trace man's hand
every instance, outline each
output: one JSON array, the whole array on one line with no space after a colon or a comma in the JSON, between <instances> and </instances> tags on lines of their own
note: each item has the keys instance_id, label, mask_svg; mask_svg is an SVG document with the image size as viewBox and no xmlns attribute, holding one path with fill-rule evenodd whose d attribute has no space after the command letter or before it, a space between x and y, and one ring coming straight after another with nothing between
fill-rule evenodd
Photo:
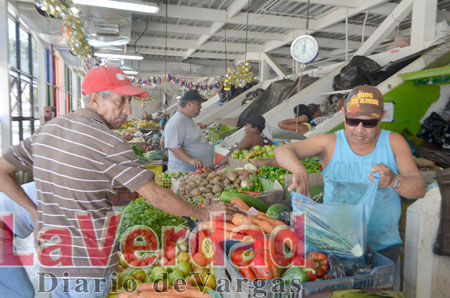
<instances>
[{"instance_id":1,"label":"man's hand","mask_svg":"<svg viewBox=\"0 0 450 298\"><path fill-rule=\"evenodd\" d=\"M387 165L383 164L376 164L371 170L372 173L378 172L380 174L380 178L378 188L380 189L388 187L392 185L396 177L396 175ZM373 181L374 177L373 175L369 174L368 176L371 181Z\"/></svg>"},{"instance_id":2,"label":"man's hand","mask_svg":"<svg viewBox=\"0 0 450 298\"><path fill-rule=\"evenodd\" d=\"M193 158L188 162L192 165L198 169L202 168L203 166L202 161L198 159Z\"/></svg>"},{"instance_id":3,"label":"man's hand","mask_svg":"<svg viewBox=\"0 0 450 298\"><path fill-rule=\"evenodd\" d=\"M217 202L206 208L207 212L205 212L206 218L202 218L202 220L207 221L210 219L210 214L214 213L215 212L225 212L225 220L231 222L232 218L235 213L244 213L232 205L222 202Z\"/></svg>"},{"instance_id":4,"label":"man's hand","mask_svg":"<svg viewBox=\"0 0 450 298\"><path fill-rule=\"evenodd\" d=\"M292 179L292 183L287 190L291 191L295 189L296 189L296 191L305 195L310 198L309 183L309 179L306 171L300 169L300 170L293 172Z\"/></svg>"}]
</instances>

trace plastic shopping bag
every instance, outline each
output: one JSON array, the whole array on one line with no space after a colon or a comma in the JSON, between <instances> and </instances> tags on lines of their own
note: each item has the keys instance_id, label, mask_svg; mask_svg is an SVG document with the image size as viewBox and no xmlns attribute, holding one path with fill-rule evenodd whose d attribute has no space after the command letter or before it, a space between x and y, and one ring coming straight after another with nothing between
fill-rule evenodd
<instances>
[{"instance_id":1,"label":"plastic shopping bag","mask_svg":"<svg viewBox=\"0 0 450 298\"><path fill-rule=\"evenodd\" d=\"M367 242L367 229L378 186L379 178L375 177L374 181L368 184L355 183L351 182L333 182L333 193L324 193L324 204L317 203L300 193L292 192L292 203L293 215L305 213L305 241L308 251L317 250L322 251L346 258L363 257Z\"/></svg>"}]
</instances>

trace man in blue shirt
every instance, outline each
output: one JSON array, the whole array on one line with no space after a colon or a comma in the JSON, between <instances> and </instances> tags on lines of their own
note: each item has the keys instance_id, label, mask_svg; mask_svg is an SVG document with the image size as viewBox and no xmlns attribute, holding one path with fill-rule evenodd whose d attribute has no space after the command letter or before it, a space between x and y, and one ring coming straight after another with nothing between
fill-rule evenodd
<instances>
[{"instance_id":1,"label":"man in blue shirt","mask_svg":"<svg viewBox=\"0 0 450 298\"><path fill-rule=\"evenodd\" d=\"M369 183L373 178L373 173L378 172L380 176L379 186L368 227L368 245L396 262L398 275L394 280L394 288L400 289L399 267L399 261L401 242L398 226L401 213L401 207L400 196L411 199L423 198L425 194L426 185L414 161L409 145L400 134L380 129L381 120L385 113L383 109L383 97L381 93L376 87L365 85L355 87L350 93L346 100L342 111L345 121L345 129L329 134L319 134L304 140L282 146L275 150L275 156L279 164L293 173L293 184L288 188L309 196L309 184L307 172L300 160L308 157L319 156L322 162L324 182L324 202L331 202L341 199L332 197L333 189L331 181Z\"/></svg>"}]
</instances>

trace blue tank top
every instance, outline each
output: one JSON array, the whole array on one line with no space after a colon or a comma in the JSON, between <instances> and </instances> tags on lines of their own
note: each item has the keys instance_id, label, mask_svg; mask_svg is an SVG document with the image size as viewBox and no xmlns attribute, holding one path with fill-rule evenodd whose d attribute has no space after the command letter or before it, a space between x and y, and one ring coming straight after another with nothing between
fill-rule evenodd
<instances>
[{"instance_id":1,"label":"blue tank top","mask_svg":"<svg viewBox=\"0 0 450 298\"><path fill-rule=\"evenodd\" d=\"M338 202L342 203L343 198L332 197L333 191L333 185L330 181L346 182L369 183L368 175L375 164L382 163L388 166L393 172L398 173L398 168L390 144L390 131L382 130L375 148L371 153L363 156L359 156L353 152L346 138L343 129L335 132L337 139L334 154L329 164L322 172L324 180L324 202ZM368 245L370 245L376 250L380 250L396 244L400 244L401 240L398 226L401 213L401 203L400 198L396 191L389 187L382 189L378 189L368 227ZM347 203L356 203L346 200Z\"/></svg>"}]
</instances>

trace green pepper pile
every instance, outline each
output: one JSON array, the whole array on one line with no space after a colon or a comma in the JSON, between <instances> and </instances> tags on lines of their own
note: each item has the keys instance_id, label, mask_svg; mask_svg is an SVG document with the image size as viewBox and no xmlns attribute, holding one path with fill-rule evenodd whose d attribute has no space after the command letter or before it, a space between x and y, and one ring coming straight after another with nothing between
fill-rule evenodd
<instances>
[{"instance_id":1,"label":"green pepper pile","mask_svg":"<svg viewBox=\"0 0 450 298\"><path fill-rule=\"evenodd\" d=\"M314 157L304 159L302 162L303 165L306 169L308 173L320 173L322 170L322 166L319 157L314 156Z\"/></svg>"},{"instance_id":2,"label":"green pepper pile","mask_svg":"<svg viewBox=\"0 0 450 298\"><path fill-rule=\"evenodd\" d=\"M287 169L270 166L263 166L262 169L261 167L257 176L274 182L276 179L281 185L285 186L285 175L288 174L292 174Z\"/></svg>"}]
</instances>

